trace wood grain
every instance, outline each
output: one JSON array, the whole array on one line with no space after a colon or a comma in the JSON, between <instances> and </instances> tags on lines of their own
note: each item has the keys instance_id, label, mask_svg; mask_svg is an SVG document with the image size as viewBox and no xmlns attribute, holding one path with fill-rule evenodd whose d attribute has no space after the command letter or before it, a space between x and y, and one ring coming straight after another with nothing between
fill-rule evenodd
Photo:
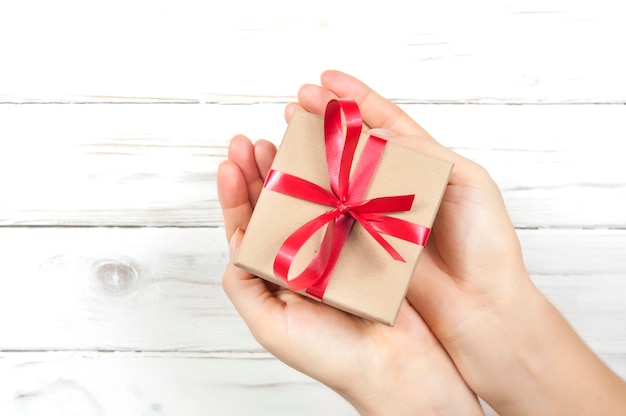
<instances>
[{"instance_id":1,"label":"wood grain","mask_svg":"<svg viewBox=\"0 0 626 416\"><path fill-rule=\"evenodd\" d=\"M393 98L443 144L486 167L499 185L523 245L525 260L534 281L594 350L620 375L626 378L626 279L626 171L620 144L626 140L626 93L622 4L609 0L591 2L507 0L412 2L409 11L404 1L317 1L309 5L285 0L221 2L219 8L202 1L111 1L97 5L73 0L0 3L0 362L0 415L288 415L355 415L354 409L333 392L273 359L254 340L221 289L220 280L227 256L214 179L230 138L238 132L279 142L284 130L283 108L303 82L318 82L320 71L335 67L360 77L385 96Z\"/></svg>"},{"instance_id":2,"label":"wood grain","mask_svg":"<svg viewBox=\"0 0 626 416\"><path fill-rule=\"evenodd\" d=\"M0 233L4 269L12 272L0 280L0 349L6 351L51 350L254 352L261 351L221 289L221 274L228 259L223 228L48 228L4 228ZM626 243L626 230L519 230L528 269L537 285L571 322L593 349L606 357L626 351L626 329L619 323L626 320L626 304L622 301L626 288L626 261L622 253Z\"/></svg>"},{"instance_id":3,"label":"wood grain","mask_svg":"<svg viewBox=\"0 0 626 416\"><path fill-rule=\"evenodd\" d=\"M143 226L220 226L221 220L215 185L215 175L219 162L225 158L228 141L236 132L245 132L255 139L262 136L278 144L285 128L282 104L234 105L131 104L119 105L106 104L72 105L0 105L0 136L3 140L0 156L0 225ZM404 108L444 144L485 166L501 187L515 225L521 228L626 228L626 166L622 163L618 144L626 139L626 129L622 122L626 115L626 107L607 105L509 106L404 104Z\"/></svg>"},{"instance_id":4,"label":"wood grain","mask_svg":"<svg viewBox=\"0 0 626 416\"><path fill-rule=\"evenodd\" d=\"M316 82L322 69L339 68L369 81L379 81L384 96L428 102L533 103L623 103L626 98L626 63L620 54L626 34L619 2L600 0L592 2L510 0L506 1L478 0L471 3L449 0L435 2L390 0L382 8L379 2L320 0L305 7L286 0L249 1L234 0L209 9L203 1L186 0L175 4L165 1L111 1L101 5L89 5L76 0L61 0L54 2L13 2L2 6L0 21L0 46L4 64L0 69L0 102L178 101L183 102L254 102L292 97L301 82Z\"/></svg>"},{"instance_id":5,"label":"wood grain","mask_svg":"<svg viewBox=\"0 0 626 416\"><path fill-rule=\"evenodd\" d=\"M123 416L146 415L244 415L265 413L279 415L290 415L298 407L298 414L314 416L323 414L357 415L351 406L331 390L272 358L257 358L203 354L115 353L90 352L58 353L32 353L0 353L0 407L10 415L118 415Z\"/></svg>"}]
</instances>

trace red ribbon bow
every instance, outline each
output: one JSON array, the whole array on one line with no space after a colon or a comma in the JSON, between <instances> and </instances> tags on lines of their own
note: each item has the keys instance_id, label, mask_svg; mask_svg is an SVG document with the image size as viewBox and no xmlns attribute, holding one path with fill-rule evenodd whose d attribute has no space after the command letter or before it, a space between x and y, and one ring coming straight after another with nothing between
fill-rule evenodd
<instances>
[{"instance_id":1,"label":"red ribbon bow","mask_svg":"<svg viewBox=\"0 0 626 416\"><path fill-rule=\"evenodd\" d=\"M405 261L399 253L382 237L381 232L422 246L426 244L430 232L429 228L380 213L410 211L415 195L389 196L363 200L387 141L370 135L350 181L350 173L355 152L362 128L362 119L356 102L350 99L336 99L328 102L324 120L324 133L331 192L316 184L290 174L274 170L269 171L265 184L265 188L301 199L333 207L333 209L307 222L290 235L280 247L274 263L274 274L294 290L305 290L312 296L322 299L329 279L355 220L396 260ZM293 259L306 242L327 223L327 228L319 248L305 269L296 277L289 279L288 275ZM345 119L345 140L343 140L342 111Z\"/></svg>"}]
</instances>

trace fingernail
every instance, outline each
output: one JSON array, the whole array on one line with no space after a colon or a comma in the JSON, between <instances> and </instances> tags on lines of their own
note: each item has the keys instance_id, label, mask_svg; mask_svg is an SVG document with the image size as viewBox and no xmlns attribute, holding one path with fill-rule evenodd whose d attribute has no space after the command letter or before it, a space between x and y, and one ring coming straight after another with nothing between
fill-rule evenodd
<instances>
[{"instance_id":1,"label":"fingernail","mask_svg":"<svg viewBox=\"0 0 626 416\"><path fill-rule=\"evenodd\" d=\"M374 128L366 132L367 134L376 136L381 137L389 137L396 136L396 134L388 130L380 128Z\"/></svg>"},{"instance_id":2,"label":"fingernail","mask_svg":"<svg viewBox=\"0 0 626 416\"><path fill-rule=\"evenodd\" d=\"M230 260L234 259L235 256L239 247L239 243L241 231L238 227L235 232L233 234L230 240L229 245L229 250Z\"/></svg>"}]
</instances>

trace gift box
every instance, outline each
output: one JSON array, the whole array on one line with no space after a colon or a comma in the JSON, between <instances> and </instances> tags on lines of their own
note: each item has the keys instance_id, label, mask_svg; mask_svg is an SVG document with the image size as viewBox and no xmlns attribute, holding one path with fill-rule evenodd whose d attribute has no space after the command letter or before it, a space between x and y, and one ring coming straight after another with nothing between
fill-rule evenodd
<instances>
[{"instance_id":1,"label":"gift box","mask_svg":"<svg viewBox=\"0 0 626 416\"><path fill-rule=\"evenodd\" d=\"M452 163L431 157L377 137L361 134L361 120L357 105L351 100L333 100L329 104L324 118L297 109L287 129L238 251L235 264L255 275L355 315L393 325L435 217L452 168Z\"/></svg>"}]
</instances>

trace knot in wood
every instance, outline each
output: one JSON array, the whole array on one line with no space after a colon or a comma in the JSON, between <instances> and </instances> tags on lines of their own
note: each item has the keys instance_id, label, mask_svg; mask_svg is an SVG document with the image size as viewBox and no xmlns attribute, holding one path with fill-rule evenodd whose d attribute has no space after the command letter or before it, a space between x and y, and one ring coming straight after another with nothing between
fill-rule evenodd
<instances>
[{"instance_id":1,"label":"knot in wood","mask_svg":"<svg viewBox=\"0 0 626 416\"><path fill-rule=\"evenodd\" d=\"M112 294L126 294L135 291L138 286L139 274L134 266L128 263L114 260L104 260L99 262L95 266L95 278L99 286L105 291Z\"/></svg>"}]
</instances>

